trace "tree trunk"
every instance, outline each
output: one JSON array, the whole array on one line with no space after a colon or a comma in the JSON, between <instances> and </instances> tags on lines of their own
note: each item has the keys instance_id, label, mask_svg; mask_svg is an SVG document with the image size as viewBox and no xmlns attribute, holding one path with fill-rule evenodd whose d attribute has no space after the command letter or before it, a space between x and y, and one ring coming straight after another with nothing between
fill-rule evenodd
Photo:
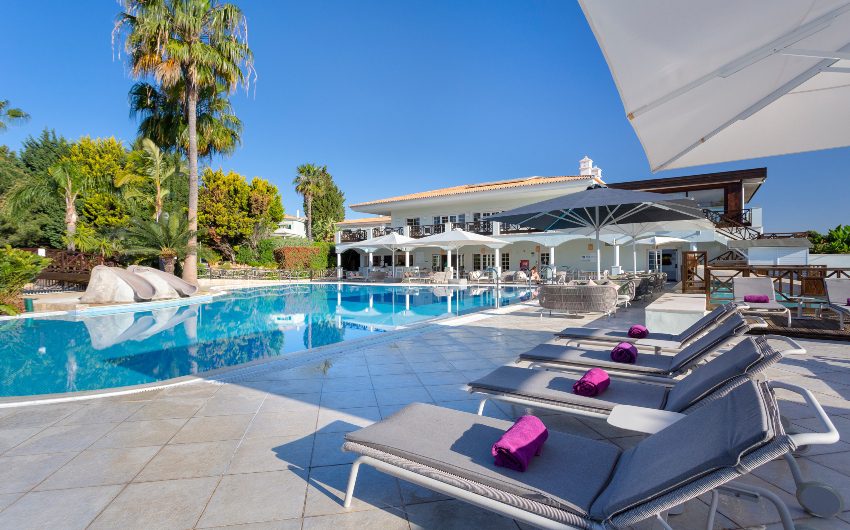
<instances>
[{"instance_id":1,"label":"tree trunk","mask_svg":"<svg viewBox=\"0 0 850 530\"><path fill-rule=\"evenodd\" d=\"M77 222L78 218L74 203L66 199L66 213L65 217L67 245L67 250L73 252L76 250L74 239L76 232Z\"/></svg>"},{"instance_id":2,"label":"tree trunk","mask_svg":"<svg viewBox=\"0 0 850 530\"><path fill-rule=\"evenodd\" d=\"M312 194L305 194L306 212L306 234L308 241L312 241Z\"/></svg>"},{"instance_id":3,"label":"tree trunk","mask_svg":"<svg viewBox=\"0 0 850 530\"><path fill-rule=\"evenodd\" d=\"M187 114L189 142L188 150L189 168L188 213L188 228L190 232L187 253L185 258L182 276L185 281L197 285L197 269L198 261L197 257L198 205L198 155L197 132L197 111L198 89L194 80L190 78L188 83Z\"/></svg>"},{"instance_id":4,"label":"tree trunk","mask_svg":"<svg viewBox=\"0 0 850 530\"><path fill-rule=\"evenodd\" d=\"M155 185L156 185L155 196L155 221L158 223L161 217L163 204L162 191L161 185L158 180Z\"/></svg>"}]
</instances>

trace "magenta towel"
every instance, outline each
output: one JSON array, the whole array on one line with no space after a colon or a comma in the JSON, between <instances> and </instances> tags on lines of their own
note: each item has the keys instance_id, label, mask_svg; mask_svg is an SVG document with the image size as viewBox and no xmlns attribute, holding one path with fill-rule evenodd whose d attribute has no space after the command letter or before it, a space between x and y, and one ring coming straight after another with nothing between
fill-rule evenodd
<instances>
[{"instance_id":1,"label":"magenta towel","mask_svg":"<svg viewBox=\"0 0 850 530\"><path fill-rule=\"evenodd\" d=\"M638 339L645 338L649 335L649 331L646 327L642 325L637 324L631 326L628 331L628 335L630 338L634 338Z\"/></svg>"},{"instance_id":2,"label":"magenta towel","mask_svg":"<svg viewBox=\"0 0 850 530\"><path fill-rule=\"evenodd\" d=\"M531 415L525 415L518 419L492 446L491 453L496 458L494 462L496 466L507 468L522 472L526 470L533 457L540 454L542 447L548 436L548 431L540 419Z\"/></svg>"},{"instance_id":3,"label":"magenta towel","mask_svg":"<svg viewBox=\"0 0 850 530\"><path fill-rule=\"evenodd\" d=\"M744 302L749 303L770 303L770 298L766 295L744 295Z\"/></svg>"},{"instance_id":4,"label":"magenta towel","mask_svg":"<svg viewBox=\"0 0 850 530\"><path fill-rule=\"evenodd\" d=\"M606 390L610 384L610 379L607 373L602 368L594 367L586 372L573 386L573 393L581 396L590 397L594 397L600 394Z\"/></svg>"},{"instance_id":5,"label":"magenta towel","mask_svg":"<svg viewBox=\"0 0 850 530\"><path fill-rule=\"evenodd\" d=\"M638 354L638 350L633 344L625 342L621 342L611 350L611 359L616 362L623 363L633 364L636 362Z\"/></svg>"},{"instance_id":6,"label":"magenta towel","mask_svg":"<svg viewBox=\"0 0 850 530\"><path fill-rule=\"evenodd\" d=\"M849 297L846 301L846 305L849 306L850 306L850 299Z\"/></svg>"}]
</instances>

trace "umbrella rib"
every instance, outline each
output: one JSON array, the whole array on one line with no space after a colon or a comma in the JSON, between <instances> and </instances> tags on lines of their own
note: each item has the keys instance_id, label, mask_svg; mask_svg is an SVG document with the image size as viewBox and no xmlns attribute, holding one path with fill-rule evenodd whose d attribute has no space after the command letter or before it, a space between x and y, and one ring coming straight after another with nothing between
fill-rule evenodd
<instances>
[{"instance_id":1,"label":"umbrella rib","mask_svg":"<svg viewBox=\"0 0 850 530\"><path fill-rule=\"evenodd\" d=\"M838 61L833 59L825 59L787 82L771 93L710 132L663 163L653 168L653 172L663 170L707 141L735 123L746 119L788 93ZM850 43L837 50L841 52L850 51Z\"/></svg>"},{"instance_id":2,"label":"umbrella rib","mask_svg":"<svg viewBox=\"0 0 850 530\"><path fill-rule=\"evenodd\" d=\"M628 113L628 118L632 120L700 86L717 77L727 77L740 70L795 44L801 40L828 27L833 19L850 10L850 5L846 4L799 27L791 33L784 35L765 45L707 74L651 102L637 108Z\"/></svg>"}]
</instances>

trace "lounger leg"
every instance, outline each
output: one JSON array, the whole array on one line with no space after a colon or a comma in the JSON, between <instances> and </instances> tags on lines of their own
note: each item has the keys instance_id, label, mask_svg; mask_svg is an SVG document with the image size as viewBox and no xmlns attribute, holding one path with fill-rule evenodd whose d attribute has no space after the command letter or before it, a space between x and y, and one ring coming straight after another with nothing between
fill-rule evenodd
<instances>
[{"instance_id":1,"label":"lounger leg","mask_svg":"<svg viewBox=\"0 0 850 530\"><path fill-rule=\"evenodd\" d=\"M785 453L784 457L788 465L795 483L797 500L806 512L821 518L832 518L843 510L843 497L830 485L822 482L805 480L793 454Z\"/></svg>"},{"instance_id":2,"label":"lounger leg","mask_svg":"<svg viewBox=\"0 0 850 530\"><path fill-rule=\"evenodd\" d=\"M785 503L774 493L766 489L736 482L724 485L718 488L718 492L737 497L745 498L749 497L753 502L758 502L762 497L773 504L779 514L781 523L784 530L795 530L795 526L789 509Z\"/></svg>"},{"instance_id":3,"label":"lounger leg","mask_svg":"<svg viewBox=\"0 0 850 530\"><path fill-rule=\"evenodd\" d=\"M707 520L706 530L714 530L714 523L719 503L719 493L716 489L711 492L712 497Z\"/></svg>"},{"instance_id":4,"label":"lounger leg","mask_svg":"<svg viewBox=\"0 0 850 530\"><path fill-rule=\"evenodd\" d=\"M363 457L360 457L353 462L347 487L344 502L344 507L348 508L350 507L357 478L361 461Z\"/></svg>"},{"instance_id":5,"label":"lounger leg","mask_svg":"<svg viewBox=\"0 0 850 530\"><path fill-rule=\"evenodd\" d=\"M486 397L485 399L482 399L479 405L477 413L480 416L482 416L485 405L487 401Z\"/></svg>"},{"instance_id":6,"label":"lounger leg","mask_svg":"<svg viewBox=\"0 0 850 530\"><path fill-rule=\"evenodd\" d=\"M656 517L658 523L666 530L674 530L667 522L665 518L662 514L657 514Z\"/></svg>"}]
</instances>

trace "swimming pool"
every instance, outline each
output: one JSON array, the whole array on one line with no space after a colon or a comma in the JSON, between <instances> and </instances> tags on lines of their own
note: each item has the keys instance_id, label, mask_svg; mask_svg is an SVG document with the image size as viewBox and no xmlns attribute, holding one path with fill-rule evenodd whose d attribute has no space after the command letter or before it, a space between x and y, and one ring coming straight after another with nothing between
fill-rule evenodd
<instances>
[{"instance_id":1,"label":"swimming pool","mask_svg":"<svg viewBox=\"0 0 850 530\"><path fill-rule=\"evenodd\" d=\"M497 306L497 295L493 287L373 286L368 285L306 284L263 288L240 289L201 304L168 307L140 312L123 312L85 316L84 313L0 321L0 338L3 344L0 357L0 397L94 390L149 383L207 371L362 337L450 314L459 315ZM501 287L498 302L503 305L530 298L529 288Z\"/></svg>"}]
</instances>

